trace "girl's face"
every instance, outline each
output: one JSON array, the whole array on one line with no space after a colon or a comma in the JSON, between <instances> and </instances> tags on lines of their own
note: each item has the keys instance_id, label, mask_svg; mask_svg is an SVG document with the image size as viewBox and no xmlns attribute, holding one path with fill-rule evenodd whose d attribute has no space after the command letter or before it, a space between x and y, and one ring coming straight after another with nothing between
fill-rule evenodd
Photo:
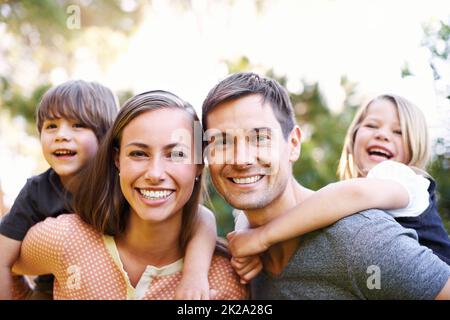
<instances>
[{"instance_id":1,"label":"girl's face","mask_svg":"<svg viewBox=\"0 0 450 320\"><path fill-rule=\"evenodd\" d=\"M194 164L192 160L193 146L193 137L192 120L188 114L182 110L176 109L160 109L143 113L134 119L124 128L120 145L120 151L116 159L116 164L120 172L120 183L122 191L131 208L131 213L136 215L142 220L155 223L165 221L169 219L181 219L181 210L192 194L195 178L201 171L200 165Z\"/></svg>"},{"instance_id":2,"label":"girl's face","mask_svg":"<svg viewBox=\"0 0 450 320\"><path fill-rule=\"evenodd\" d=\"M66 181L75 175L90 159L94 157L98 149L98 141L94 131L81 124L79 121L62 118L48 119L44 121L40 136L43 154L49 165L53 168L60 178L64 185Z\"/></svg>"},{"instance_id":3,"label":"girl's face","mask_svg":"<svg viewBox=\"0 0 450 320\"><path fill-rule=\"evenodd\" d=\"M357 166L361 169L363 176L366 176L369 170L377 164L386 160L391 160L407 164L410 158L409 150L403 143L401 128L397 108L390 100L380 99L372 102L368 108L367 114L361 123L360 127L356 133L354 145L354 160Z\"/></svg>"}]
</instances>

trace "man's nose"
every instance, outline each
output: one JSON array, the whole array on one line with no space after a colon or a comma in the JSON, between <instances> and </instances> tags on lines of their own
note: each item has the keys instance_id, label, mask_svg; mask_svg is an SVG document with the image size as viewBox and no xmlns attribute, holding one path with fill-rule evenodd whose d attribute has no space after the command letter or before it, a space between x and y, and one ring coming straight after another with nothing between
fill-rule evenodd
<instances>
[{"instance_id":1,"label":"man's nose","mask_svg":"<svg viewBox=\"0 0 450 320\"><path fill-rule=\"evenodd\" d=\"M256 157L255 153L253 149L250 145L248 139L244 138L240 138L242 139L236 139L234 146L234 157L235 159L234 164L244 166L251 165L255 163L256 161Z\"/></svg>"}]
</instances>

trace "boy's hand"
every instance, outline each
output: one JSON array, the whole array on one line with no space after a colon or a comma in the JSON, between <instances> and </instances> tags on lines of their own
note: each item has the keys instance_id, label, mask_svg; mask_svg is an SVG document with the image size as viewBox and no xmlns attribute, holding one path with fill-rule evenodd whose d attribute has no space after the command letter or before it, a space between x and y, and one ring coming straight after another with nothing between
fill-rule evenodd
<instances>
[{"instance_id":1,"label":"boy's hand","mask_svg":"<svg viewBox=\"0 0 450 320\"><path fill-rule=\"evenodd\" d=\"M204 277L190 277L184 275L181 280L175 291L174 300L205 300L214 299L215 290L210 290L209 285L208 279Z\"/></svg>"},{"instance_id":2,"label":"boy's hand","mask_svg":"<svg viewBox=\"0 0 450 320\"><path fill-rule=\"evenodd\" d=\"M240 281L242 284L246 284L258 274L262 270L263 266L262 262L258 254L252 256L237 258L233 257L231 260L231 264L236 272L240 277Z\"/></svg>"},{"instance_id":3,"label":"boy's hand","mask_svg":"<svg viewBox=\"0 0 450 320\"><path fill-rule=\"evenodd\" d=\"M263 231L262 226L258 228L233 231L227 235L227 239L229 243L229 249L233 257L237 258L250 256L255 255L261 253L265 251L269 248L269 244L264 241Z\"/></svg>"}]
</instances>

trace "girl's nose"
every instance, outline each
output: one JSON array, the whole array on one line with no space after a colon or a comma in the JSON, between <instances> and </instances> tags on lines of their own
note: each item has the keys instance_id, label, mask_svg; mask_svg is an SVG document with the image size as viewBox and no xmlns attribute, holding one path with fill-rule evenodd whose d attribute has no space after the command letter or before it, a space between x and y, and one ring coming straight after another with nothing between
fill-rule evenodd
<instances>
[{"instance_id":1,"label":"girl's nose","mask_svg":"<svg viewBox=\"0 0 450 320\"><path fill-rule=\"evenodd\" d=\"M389 133L385 131L388 131L386 130L382 128L381 128L377 130L375 134L375 138L384 141L388 141L390 140Z\"/></svg>"}]
</instances>

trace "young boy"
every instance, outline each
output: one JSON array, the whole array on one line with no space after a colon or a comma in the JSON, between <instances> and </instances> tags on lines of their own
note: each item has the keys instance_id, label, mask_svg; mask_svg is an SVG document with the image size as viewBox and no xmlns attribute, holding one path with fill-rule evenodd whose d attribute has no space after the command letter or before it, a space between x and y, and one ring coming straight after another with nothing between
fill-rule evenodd
<instances>
[{"instance_id":1,"label":"young boy","mask_svg":"<svg viewBox=\"0 0 450 320\"><path fill-rule=\"evenodd\" d=\"M71 197L69 181L96 153L99 143L111 125L118 111L117 100L111 90L97 83L79 80L66 82L47 91L41 100L37 113L37 127L40 137L43 154L50 166L46 172L28 179L14 203L9 213L3 217L0 226L0 250L2 254L0 261L0 299L8 299L12 297L12 281L10 269L17 258L20 251L21 242L27 232L32 226L48 217L54 217L60 214L72 212L70 205ZM52 299L53 276L42 276L35 279L36 286L33 295L29 298L44 299Z\"/></svg>"}]
</instances>

